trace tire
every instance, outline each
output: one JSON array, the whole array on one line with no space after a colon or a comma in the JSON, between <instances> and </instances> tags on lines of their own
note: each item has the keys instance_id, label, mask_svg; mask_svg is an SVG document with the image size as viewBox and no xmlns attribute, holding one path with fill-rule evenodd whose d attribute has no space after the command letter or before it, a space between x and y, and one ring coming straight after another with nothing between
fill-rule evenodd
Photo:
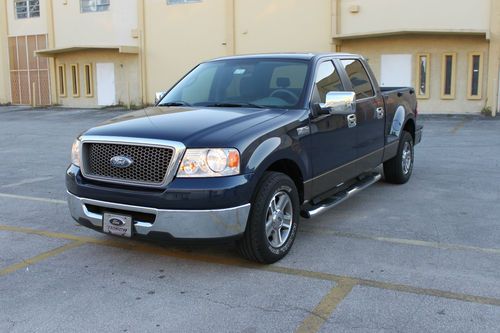
<instances>
[{"instance_id":1,"label":"tire","mask_svg":"<svg viewBox=\"0 0 500 333\"><path fill-rule=\"evenodd\" d=\"M385 181L390 183L397 184L403 184L407 182L410 178L412 173L413 168L414 156L414 146L413 139L410 133L406 131L403 131L401 137L398 148L397 155L393 158L383 163Z\"/></svg>"},{"instance_id":2,"label":"tire","mask_svg":"<svg viewBox=\"0 0 500 333\"><path fill-rule=\"evenodd\" d=\"M292 246L296 236L299 219L299 196L295 184L290 177L282 173L276 172L266 172L260 182L254 197L250 214L246 229L242 238L236 242L242 256L252 261L268 264L274 263L284 257L289 251Z\"/></svg>"}]
</instances>

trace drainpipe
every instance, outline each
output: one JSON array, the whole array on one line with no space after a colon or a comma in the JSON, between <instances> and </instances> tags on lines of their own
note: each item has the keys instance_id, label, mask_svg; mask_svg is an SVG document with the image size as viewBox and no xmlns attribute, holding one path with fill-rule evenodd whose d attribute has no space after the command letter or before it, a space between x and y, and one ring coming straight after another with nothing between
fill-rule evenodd
<instances>
[{"instance_id":1,"label":"drainpipe","mask_svg":"<svg viewBox=\"0 0 500 333\"><path fill-rule=\"evenodd\" d=\"M236 54L236 7L235 9L236 4L236 0L226 0L226 41L222 44L226 46L226 55L232 55Z\"/></svg>"},{"instance_id":2,"label":"drainpipe","mask_svg":"<svg viewBox=\"0 0 500 333\"><path fill-rule=\"evenodd\" d=\"M5 91L5 97L8 99L4 102L12 102L11 90L10 81L10 61L8 51L8 25L7 18L8 20L7 11L7 0L1 0L1 11L4 12L0 14L0 50L3 54L0 57L4 61L0 61L0 71L2 74L0 77L4 84L3 84Z\"/></svg>"},{"instance_id":3,"label":"drainpipe","mask_svg":"<svg viewBox=\"0 0 500 333\"><path fill-rule=\"evenodd\" d=\"M50 57L49 58L49 71L50 93L50 98L51 96L50 104L59 104L59 99L56 82L56 68L55 55ZM55 26L54 21L53 0L47 0L47 16L48 34L47 38L48 44L48 49L55 48Z\"/></svg>"},{"instance_id":4,"label":"drainpipe","mask_svg":"<svg viewBox=\"0 0 500 333\"><path fill-rule=\"evenodd\" d=\"M139 54L140 80L141 89L142 97L142 105L148 104L148 100L147 77L147 72L145 52L146 48L145 15L145 7L146 5L145 0L138 0L139 28L140 47Z\"/></svg>"}]
</instances>

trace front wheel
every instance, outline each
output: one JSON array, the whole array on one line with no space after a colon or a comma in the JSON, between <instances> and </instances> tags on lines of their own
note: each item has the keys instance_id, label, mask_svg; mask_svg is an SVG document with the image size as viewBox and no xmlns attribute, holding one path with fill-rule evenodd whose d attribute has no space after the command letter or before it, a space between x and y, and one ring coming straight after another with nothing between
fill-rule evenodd
<instances>
[{"instance_id":1,"label":"front wheel","mask_svg":"<svg viewBox=\"0 0 500 333\"><path fill-rule=\"evenodd\" d=\"M383 163L385 179L388 182L396 184L402 184L406 183L409 179L412 173L414 158L414 149L413 138L409 132L403 131L399 144L397 154L395 157Z\"/></svg>"},{"instance_id":2,"label":"front wheel","mask_svg":"<svg viewBox=\"0 0 500 333\"><path fill-rule=\"evenodd\" d=\"M299 218L299 197L298 192L294 183L287 175L277 172L266 172L257 190L251 210L246 230L242 239L237 242L240 253L246 258L250 260L268 264L276 262L285 256L289 251L294 241L296 235Z\"/></svg>"}]
</instances>

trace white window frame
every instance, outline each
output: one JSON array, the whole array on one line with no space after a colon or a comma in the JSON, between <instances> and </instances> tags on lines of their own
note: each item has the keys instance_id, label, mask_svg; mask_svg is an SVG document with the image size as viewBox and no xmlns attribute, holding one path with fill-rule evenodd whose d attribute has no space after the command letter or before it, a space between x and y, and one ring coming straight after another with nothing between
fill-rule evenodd
<instances>
[{"instance_id":1,"label":"white window frame","mask_svg":"<svg viewBox=\"0 0 500 333\"><path fill-rule=\"evenodd\" d=\"M198 3L202 1L203 0L166 0L167 5L172 5L187 4Z\"/></svg>"},{"instance_id":2,"label":"white window frame","mask_svg":"<svg viewBox=\"0 0 500 333\"><path fill-rule=\"evenodd\" d=\"M15 0L14 3L14 8L16 19L22 19L40 17L40 1L38 0ZM18 9L20 8L24 8L26 10L23 12L19 12Z\"/></svg>"},{"instance_id":3,"label":"white window frame","mask_svg":"<svg viewBox=\"0 0 500 333\"><path fill-rule=\"evenodd\" d=\"M83 13L91 13L108 11L110 8L110 0L80 0L80 12Z\"/></svg>"}]
</instances>

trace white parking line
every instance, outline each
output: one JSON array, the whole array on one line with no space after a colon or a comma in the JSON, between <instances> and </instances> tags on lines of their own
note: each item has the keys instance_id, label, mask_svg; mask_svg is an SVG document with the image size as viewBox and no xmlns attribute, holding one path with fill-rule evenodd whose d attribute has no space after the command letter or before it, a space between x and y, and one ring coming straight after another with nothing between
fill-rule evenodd
<instances>
[{"instance_id":1,"label":"white parking line","mask_svg":"<svg viewBox=\"0 0 500 333\"><path fill-rule=\"evenodd\" d=\"M49 177L42 177L27 179L14 183L4 185L0 186L0 187L5 188L9 188L18 186L22 185L27 184L49 180L55 178L51 176Z\"/></svg>"},{"instance_id":2,"label":"white parking line","mask_svg":"<svg viewBox=\"0 0 500 333\"><path fill-rule=\"evenodd\" d=\"M500 248L485 248L465 245L444 243L438 242L418 240L394 238L390 237L376 236L349 233L332 230L325 228L314 228L308 229L302 228L302 232L316 233L321 234L328 234L340 237L360 239L367 240L371 240L390 243L425 247L449 250L458 250L473 251L492 254L500 254Z\"/></svg>"},{"instance_id":3,"label":"white parking line","mask_svg":"<svg viewBox=\"0 0 500 333\"><path fill-rule=\"evenodd\" d=\"M56 204L67 204L66 200L61 200L44 198L28 196L19 195L4 193L0 193L0 198L7 198L25 200L42 202Z\"/></svg>"}]
</instances>

